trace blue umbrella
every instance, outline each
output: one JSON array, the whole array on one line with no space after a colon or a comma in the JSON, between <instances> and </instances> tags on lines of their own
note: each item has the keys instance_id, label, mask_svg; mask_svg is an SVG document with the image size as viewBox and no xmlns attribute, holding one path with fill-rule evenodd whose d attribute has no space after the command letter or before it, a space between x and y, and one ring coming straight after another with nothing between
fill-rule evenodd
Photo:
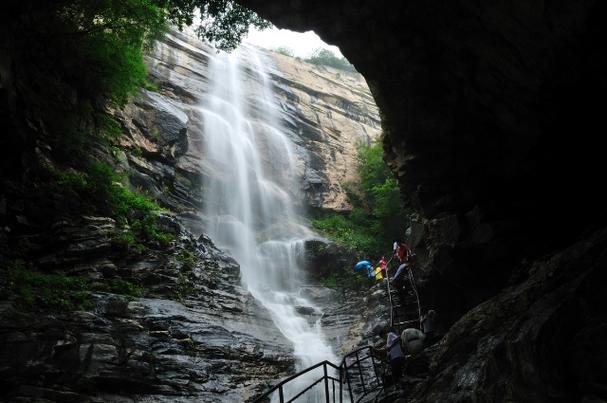
<instances>
[{"instance_id":1,"label":"blue umbrella","mask_svg":"<svg viewBox=\"0 0 607 403\"><path fill-rule=\"evenodd\" d=\"M368 277L369 278L373 278L373 273L372 275L373 268L372 263L367 260L362 260L357 263L354 267L355 270L359 270L362 268L364 268Z\"/></svg>"},{"instance_id":2,"label":"blue umbrella","mask_svg":"<svg viewBox=\"0 0 607 403\"><path fill-rule=\"evenodd\" d=\"M365 268L373 265L372 264L372 263L367 260L362 260L355 264L354 269L356 270L360 270L361 268Z\"/></svg>"}]
</instances>

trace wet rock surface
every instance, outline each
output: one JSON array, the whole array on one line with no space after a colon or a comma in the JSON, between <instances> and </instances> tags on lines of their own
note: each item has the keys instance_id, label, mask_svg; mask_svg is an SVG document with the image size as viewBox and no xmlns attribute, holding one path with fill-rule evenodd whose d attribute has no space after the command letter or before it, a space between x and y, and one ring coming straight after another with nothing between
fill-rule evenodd
<instances>
[{"instance_id":1,"label":"wet rock surface","mask_svg":"<svg viewBox=\"0 0 607 403\"><path fill-rule=\"evenodd\" d=\"M305 261L306 265L305 269L310 277L315 279L319 279L333 273L337 270L348 270L350 265L356 261L356 253L354 251L322 238L306 240L304 247L305 249Z\"/></svg>"},{"instance_id":2,"label":"wet rock surface","mask_svg":"<svg viewBox=\"0 0 607 403\"><path fill-rule=\"evenodd\" d=\"M115 225L114 220L104 217L84 217L78 222L62 221L53 225L53 252L40 255L37 263L46 270L58 268L90 280L92 284L106 284L116 277L143 285L146 298L139 298L105 292L92 293L92 308L69 313L22 310L10 300L1 302L0 331L3 343L0 349L2 396L10 401L198 401L220 402L248 400L279 378L293 370L292 347L274 326L268 314L239 283L239 266L204 237L196 239L172 217L166 215L159 218L159 225L171 226L178 236L169 248L137 255L116 248L111 241Z\"/></svg>"},{"instance_id":3,"label":"wet rock surface","mask_svg":"<svg viewBox=\"0 0 607 403\"><path fill-rule=\"evenodd\" d=\"M340 286L336 288L319 287L313 287L302 290L301 294L322 308L323 314L320 321L325 336L339 358L356 348L372 344L379 341L379 330L389 324L389 302L384 281L355 289L351 289Z\"/></svg>"}]
</instances>

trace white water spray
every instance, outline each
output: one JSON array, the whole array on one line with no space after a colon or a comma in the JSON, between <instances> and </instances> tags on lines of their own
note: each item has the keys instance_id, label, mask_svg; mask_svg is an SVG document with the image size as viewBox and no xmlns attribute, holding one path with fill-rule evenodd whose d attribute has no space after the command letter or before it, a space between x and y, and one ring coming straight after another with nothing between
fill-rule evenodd
<instances>
[{"instance_id":1,"label":"white water spray","mask_svg":"<svg viewBox=\"0 0 607 403\"><path fill-rule=\"evenodd\" d=\"M301 269L304 240L314 234L301 223L293 202L292 197L297 187L292 144L281 129L279 108L264 66L265 56L252 47L243 46L231 54L211 55L209 62L209 89L200 107L202 118L203 155L201 160L209 179L204 184L204 214L208 221L207 230L212 239L221 247L230 251L241 266L243 284L269 311L276 325L288 340L292 342L299 370L323 360L338 361L324 339L318 322L312 323L297 313L295 307L299 305L313 307L310 302L296 294L304 278Z\"/></svg>"}]
</instances>

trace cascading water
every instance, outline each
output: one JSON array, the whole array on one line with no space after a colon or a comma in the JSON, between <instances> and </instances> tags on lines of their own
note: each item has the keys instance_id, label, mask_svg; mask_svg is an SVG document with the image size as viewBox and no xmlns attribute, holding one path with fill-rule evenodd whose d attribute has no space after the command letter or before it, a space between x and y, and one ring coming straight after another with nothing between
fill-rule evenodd
<instances>
[{"instance_id":1,"label":"cascading water","mask_svg":"<svg viewBox=\"0 0 607 403\"><path fill-rule=\"evenodd\" d=\"M205 197L203 209L209 235L219 246L230 251L241 266L243 284L270 312L275 324L293 345L299 370L323 360L337 360L323 337L318 322L312 323L297 313L295 306L314 306L296 294L303 279L301 267L304 240L314 234L301 223L292 196L298 188L292 144L281 129L278 104L272 91L272 87L261 59L265 56L254 48L244 45L231 54L213 54L209 61L209 89L201 105L203 153L201 160L208 178L203 185Z\"/></svg>"}]
</instances>

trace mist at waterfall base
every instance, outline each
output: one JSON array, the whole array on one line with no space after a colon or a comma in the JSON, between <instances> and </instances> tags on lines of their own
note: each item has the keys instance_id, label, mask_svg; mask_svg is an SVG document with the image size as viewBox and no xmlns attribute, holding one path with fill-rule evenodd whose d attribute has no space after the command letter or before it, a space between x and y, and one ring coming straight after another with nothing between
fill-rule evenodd
<instances>
[{"instance_id":1,"label":"mist at waterfall base","mask_svg":"<svg viewBox=\"0 0 607 403\"><path fill-rule=\"evenodd\" d=\"M276 326L293 345L298 370L324 360L338 361L324 339L318 320L311 321L297 313L295 306L317 307L297 294L304 277L302 271L304 240L315 235L301 221L292 198L299 188L294 162L293 145L281 128L280 109L265 67L270 61L268 57L253 47L244 45L230 54L221 53L211 55L209 62L209 91L203 95L200 107L203 150L201 160L207 178L203 184L204 200L203 213L207 220L207 232L217 245L229 251L240 264L243 284L260 303L269 311ZM313 395L308 401L316 401Z\"/></svg>"}]
</instances>

